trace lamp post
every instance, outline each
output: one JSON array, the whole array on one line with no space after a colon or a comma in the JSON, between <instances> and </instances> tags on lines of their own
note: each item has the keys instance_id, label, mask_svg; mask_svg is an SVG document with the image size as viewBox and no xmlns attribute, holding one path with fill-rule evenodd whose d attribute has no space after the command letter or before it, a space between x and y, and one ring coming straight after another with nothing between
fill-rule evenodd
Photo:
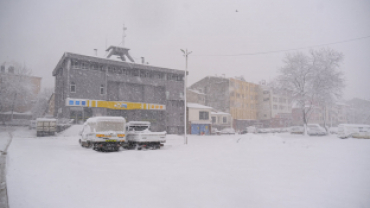
<instances>
[{"instance_id":1,"label":"lamp post","mask_svg":"<svg viewBox=\"0 0 370 208\"><path fill-rule=\"evenodd\" d=\"M186 96L187 80L187 73L188 61L188 57L192 52L193 51L188 52L187 48L186 50L180 49L182 51L186 61L185 73L184 82L185 80L184 87L184 119L184 143L187 144L187 120L186 122L187 115L186 110L187 106L186 101Z\"/></svg>"}]
</instances>

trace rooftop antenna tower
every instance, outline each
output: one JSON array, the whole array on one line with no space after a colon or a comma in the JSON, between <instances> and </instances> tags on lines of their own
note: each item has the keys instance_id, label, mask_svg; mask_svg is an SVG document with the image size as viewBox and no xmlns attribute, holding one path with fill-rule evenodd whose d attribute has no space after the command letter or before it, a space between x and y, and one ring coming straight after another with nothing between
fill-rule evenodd
<instances>
[{"instance_id":1,"label":"rooftop antenna tower","mask_svg":"<svg viewBox=\"0 0 370 208\"><path fill-rule=\"evenodd\" d=\"M133 58L131 56L128 51L131 49L125 47L124 44L124 40L126 36L125 32L127 29L123 23L123 30L122 41L120 46L116 46L112 45L107 48L106 50L108 53L107 58L109 58L113 55L114 56L119 56L117 57L123 61L126 61L126 56L131 62L135 62Z\"/></svg>"}]
</instances>

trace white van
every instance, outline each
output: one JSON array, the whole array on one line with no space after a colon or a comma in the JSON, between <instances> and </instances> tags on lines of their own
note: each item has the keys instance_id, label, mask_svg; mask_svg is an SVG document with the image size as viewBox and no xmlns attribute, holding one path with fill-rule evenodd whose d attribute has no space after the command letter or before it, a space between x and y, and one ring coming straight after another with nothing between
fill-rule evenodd
<instances>
[{"instance_id":1,"label":"white van","mask_svg":"<svg viewBox=\"0 0 370 208\"><path fill-rule=\"evenodd\" d=\"M94 150L99 151L118 151L120 146L126 142L126 130L125 132L126 124L126 120L122 117L93 117L95 118L90 118L84 123L82 131L80 133L81 137L79 141L82 147L93 147Z\"/></svg>"},{"instance_id":2,"label":"white van","mask_svg":"<svg viewBox=\"0 0 370 208\"><path fill-rule=\"evenodd\" d=\"M346 138L350 137L361 138L370 138L370 125L356 124L340 124L338 127L338 131L337 133L338 137L343 139Z\"/></svg>"}]
</instances>

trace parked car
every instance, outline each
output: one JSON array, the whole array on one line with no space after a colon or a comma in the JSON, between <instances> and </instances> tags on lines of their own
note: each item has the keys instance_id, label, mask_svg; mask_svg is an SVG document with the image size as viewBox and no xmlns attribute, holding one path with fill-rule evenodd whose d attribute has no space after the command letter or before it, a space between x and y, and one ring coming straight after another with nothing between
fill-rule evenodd
<instances>
[{"instance_id":1,"label":"parked car","mask_svg":"<svg viewBox=\"0 0 370 208\"><path fill-rule=\"evenodd\" d=\"M232 128L226 128L220 131L222 132L219 133L224 134L231 134L229 135L234 134L235 134L235 130Z\"/></svg>"},{"instance_id":2,"label":"parked car","mask_svg":"<svg viewBox=\"0 0 370 208\"><path fill-rule=\"evenodd\" d=\"M247 128L247 132L250 133L258 133L258 128L254 126L248 126Z\"/></svg>"},{"instance_id":3,"label":"parked car","mask_svg":"<svg viewBox=\"0 0 370 208\"><path fill-rule=\"evenodd\" d=\"M340 124L338 127L337 137L342 138L342 139L350 137L361 138L367 138L368 131L370 135L370 125L356 124Z\"/></svg>"},{"instance_id":4,"label":"parked car","mask_svg":"<svg viewBox=\"0 0 370 208\"><path fill-rule=\"evenodd\" d=\"M212 127L211 130L211 135L220 135L221 133L222 132L217 129L218 128Z\"/></svg>"},{"instance_id":5,"label":"parked car","mask_svg":"<svg viewBox=\"0 0 370 208\"><path fill-rule=\"evenodd\" d=\"M327 135L327 133L325 129L318 124L307 124L307 134L310 136L323 136Z\"/></svg>"},{"instance_id":6,"label":"parked car","mask_svg":"<svg viewBox=\"0 0 370 208\"><path fill-rule=\"evenodd\" d=\"M247 134L249 132L246 130L242 130L244 131L239 132L239 134Z\"/></svg>"},{"instance_id":7,"label":"parked car","mask_svg":"<svg viewBox=\"0 0 370 208\"><path fill-rule=\"evenodd\" d=\"M333 134L337 134L338 132L338 127L330 127L329 130L330 133Z\"/></svg>"},{"instance_id":8,"label":"parked car","mask_svg":"<svg viewBox=\"0 0 370 208\"><path fill-rule=\"evenodd\" d=\"M290 133L293 134L303 134L304 132L304 127L302 126L294 126L290 127Z\"/></svg>"}]
</instances>

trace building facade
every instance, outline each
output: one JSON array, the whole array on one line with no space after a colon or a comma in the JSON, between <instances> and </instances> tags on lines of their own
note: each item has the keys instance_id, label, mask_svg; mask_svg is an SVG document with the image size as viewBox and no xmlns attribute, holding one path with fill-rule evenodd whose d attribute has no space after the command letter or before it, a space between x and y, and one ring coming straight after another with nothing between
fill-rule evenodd
<instances>
[{"instance_id":1,"label":"building facade","mask_svg":"<svg viewBox=\"0 0 370 208\"><path fill-rule=\"evenodd\" d=\"M272 127L286 127L291 125L292 121L292 102L288 92L261 83L259 88L258 105L258 118L262 126L267 128Z\"/></svg>"},{"instance_id":2,"label":"building facade","mask_svg":"<svg viewBox=\"0 0 370 208\"><path fill-rule=\"evenodd\" d=\"M247 82L241 79L235 78L228 78L212 76L208 76L190 86L190 89L197 90L197 91L205 94L205 105L212 107L217 110L224 112L229 113L234 120L233 125L236 130L243 130L246 126L251 125L257 121L258 99L258 85L253 83Z\"/></svg>"},{"instance_id":3,"label":"building facade","mask_svg":"<svg viewBox=\"0 0 370 208\"><path fill-rule=\"evenodd\" d=\"M18 101L20 100L23 102L15 102L14 112L21 113L30 112L37 100L41 87L41 82L42 78L40 77L30 75L27 71L23 71L24 68L20 66L16 66L16 64L11 62L4 62L0 67L0 93L1 99L6 99L11 100L15 97L12 96L18 96ZM1 112L7 112L12 110L11 104L1 103ZM12 103L13 101L7 102Z\"/></svg>"},{"instance_id":4,"label":"building facade","mask_svg":"<svg viewBox=\"0 0 370 208\"><path fill-rule=\"evenodd\" d=\"M55 76L55 105L54 116L58 118L64 118L75 119L76 122L81 123L89 117L98 116L123 116L127 121L138 120L151 122L151 127L153 131L166 131L169 133L180 134L184 132L184 71L130 62L126 62L123 55L127 55L129 49L121 47L109 47L109 57L115 54L123 61L106 58L69 53L64 53L53 72L53 76ZM122 54L116 54L122 52Z\"/></svg>"},{"instance_id":5,"label":"building facade","mask_svg":"<svg viewBox=\"0 0 370 208\"><path fill-rule=\"evenodd\" d=\"M186 93L187 102L192 103L196 103L200 104L205 105L205 94L200 92L197 90L187 88Z\"/></svg>"}]
</instances>

